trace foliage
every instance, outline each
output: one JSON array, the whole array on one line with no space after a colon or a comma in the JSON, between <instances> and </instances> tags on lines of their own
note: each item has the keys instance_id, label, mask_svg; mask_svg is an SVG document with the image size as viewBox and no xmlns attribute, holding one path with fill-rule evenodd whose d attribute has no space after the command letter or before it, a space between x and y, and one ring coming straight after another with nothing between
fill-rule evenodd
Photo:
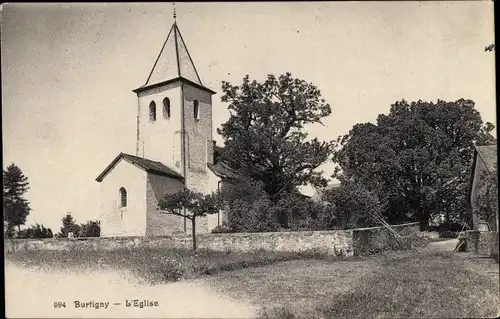
<instances>
[{"instance_id":1,"label":"foliage","mask_svg":"<svg viewBox=\"0 0 500 319\"><path fill-rule=\"evenodd\" d=\"M290 191L299 185L310 183L314 185L326 185L326 181L316 169L327 160L333 149L333 143L320 141L316 138L310 140L304 129L305 125L320 123L322 119L331 113L330 107L321 96L320 90L312 84L292 77L290 72L277 78L270 74L264 83L250 80L248 75L244 78L241 86L235 86L223 81L222 88L223 92L222 101L229 103L230 119L217 132L224 138L225 146L221 158L242 175L263 183L264 189L274 203L278 200L282 192Z\"/></svg>"},{"instance_id":2,"label":"foliage","mask_svg":"<svg viewBox=\"0 0 500 319\"><path fill-rule=\"evenodd\" d=\"M474 107L474 101L461 99L454 102L438 100L437 103L420 101L409 103L403 100L393 104L388 115L379 114L376 124L366 123L356 124L348 134L338 139L338 147L334 154L333 159L339 166L334 176L340 179L354 180L376 194L383 206L383 213L390 223L397 223L407 221L418 221L426 225L432 215L443 213L451 220L464 219L460 214L467 211L468 199L468 183L471 172L473 148L475 143L484 145L494 143L495 139L488 133L495 127L490 123L483 125L480 114Z\"/></svg>"},{"instance_id":3,"label":"foliage","mask_svg":"<svg viewBox=\"0 0 500 319\"><path fill-rule=\"evenodd\" d=\"M100 237L100 221L95 220L97 221L87 221L86 223L80 224L80 228L79 237Z\"/></svg>"},{"instance_id":4,"label":"foliage","mask_svg":"<svg viewBox=\"0 0 500 319\"><path fill-rule=\"evenodd\" d=\"M252 202L241 200L237 200L233 203L228 212L228 227L234 232L260 232L279 231L279 225L277 220L276 211L273 209L274 205L267 197L262 197Z\"/></svg>"},{"instance_id":5,"label":"foliage","mask_svg":"<svg viewBox=\"0 0 500 319\"><path fill-rule=\"evenodd\" d=\"M69 233L73 233L74 238L75 237L79 237L80 232L81 230L80 225L77 224L70 212L69 212L62 218L62 222L63 226L60 228L60 232L55 236L60 238L64 238L68 237Z\"/></svg>"},{"instance_id":6,"label":"foliage","mask_svg":"<svg viewBox=\"0 0 500 319\"><path fill-rule=\"evenodd\" d=\"M219 225L218 225L211 230L211 233L229 233L233 232L231 228L229 227L227 222L225 221L224 221Z\"/></svg>"},{"instance_id":7,"label":"foliage","mask_svg":"<svg viewBox=\"0 0 500 319\"><path fill-rule=\"evenodd\" d=\"M325 230L337 228L337 219L335 207L329 203L325 202L316 202L310 198L297 192L291 192L283 195L274 207L277 212L276 215L284 218L288 218L286 222L291 230Z\"/></svg>"},{"instance_id":8,"label":"foliage","mask_svg":"<svg viewBox=\"0 0 500 319\"><path fill-rule=\"evenodd\" d=\"M264 189L264 183L250 179L243 179L234 182L228 185L224 183L220 193L220 197L224 206L224 210L227 215L227 222L224 227L217 229L218 232L248 232L271 231L276 231L279 227L275 213L271 208L273 205Z\"/></svg>"},{"instance_id":9,"label":"foliage","mask_svg":"<svg viewBox=\"0 0 500 319\"><path fill-rule=\"evenodd\" d=\"M196 243L196 218L205 216L208 214L213 214L218 212L221 206L221 198L219 193L213 193L206 195L192 191L184 187L182 190L176 193L166 194L164 198L159 201L158 208L161 212L186 218L192 221L192 226L193 250L197 250Z\"/></svg>"},{"instance_id":10,"label":"foliage","mask_svg":"<svg viewBox=\"0 0 500 319\"><path fill-rule=\"evenodd\" d=\"M482 174L478 186L479 190L478 194L476 198L476 203L478 207L477 213L480 218L488 222L490 229L495 229L491 223L496 223L496 220L494 218L498 212L498 199L497 172L496 170L490 174Z\"/></svg>"},{"instance_id":11,"label":"foliage","mask_svg":"<svg viewBox=\"0 0 500 319\"><path fill-rule=\"evenodd\" d=\"M29 184L28 180L19 167L18 167L13 163L3 171L3 176L4 222L7 222L6 235L11 238L14 233L13 229L16 225L20 231L20 225L25 225L27 217L31 211L30 204L24 197L24 195L29 189Z\"/></svg>"},{"instance_id":12,"label":"foliage","mask_svg":"<svg viewBox=\"0 0 500 319\"><path fill-rule=\"evenodd\" d=\"M359 183L348 180L344 180L339 187L328 189L324 191L323 200L324 200L334 206L341 227L345 229L378 226L379 222L371 216L378 216L381 212L382 206L381 206L377 197L373 192L367 190Z\"/></svg>"},{"instance_id":13,"label":"foliage","mask_svg":"<svg viewBox=\"0 0 500 319\"><path fill-rule=\"evenodd\" d=\"M31 225L29 228L19 231L17 235L18 238L52 238L53 234L50 228L45 228L44 226L37 223L36 225Z\"/></svg>"},{"instance_id":14,"label":"foliage","mask_svg":"<svg viewBox=\"0 0 500 319\"><path fill-rule=\"evenodd\" d=\"M59 238L64 238L68 237L69 233L73 233L73 237L100 237L100 221L88 221L82 224L78 224L69 211L62 219L63 228L62 226L60 232L55 236Z\"/></svg>"},{"instance_id":15,"label":"foliage","mask_svg":"<svg viewBox=\"0 0 500 319\"><path fill-rule=\"evenodd\" d=\"M282 193L280 199L276 202L272 202L269 198L268 194L264 191L264 184L258 181L254 181L250 179L244 179L222 188L221 196L225 204L225 211L228 217L228 222L224 225L213 231L216 232L258 232L275 231L279 230L281 225L287 224L289 230L319 230L332 229L336 227L336 218L334 212L334 208L326 203L317 203L296 191Z\"/></svg>"},{"instance_id":16,"label":"foliage","mask_svg":"<svg viewBox=\"0 0 500 319\"><path fill-rule=\"evenodd\" d=\"M268 196L264 189L264 184L259 181L253 180L250 178L243 178L239 180L229 183L223 182L222 187L220 191L220 195L225 205L230 206L237 200L242 200L246 202L251 203L263 197L268 197Z\"/></svg>"}]
</instances>

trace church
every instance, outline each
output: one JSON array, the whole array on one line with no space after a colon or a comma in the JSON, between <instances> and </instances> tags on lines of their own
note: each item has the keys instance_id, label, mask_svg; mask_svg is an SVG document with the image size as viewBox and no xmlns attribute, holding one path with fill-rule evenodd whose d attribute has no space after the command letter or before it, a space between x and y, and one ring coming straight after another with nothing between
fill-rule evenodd
<instances>
[{"instance_id":1,"label":"church","mask_svg":"<svg viewBox=\"0 0 500 319\"><path fill-rule=\"evenodd\" d=\"M163 213L157 210L159 200L163 198L165 194L178 192L184 187L204 194L208 194L220 188L223 181L228 181L235 176L223 163L214 164L214 148L212 120L212 97L216 92L203 85L174 17L174 22L144 85L133 90L137 97L137 114L136 149L135 154L119 153L96 179L100 184L101 190L100 209L101 237L140 236L158 236L191 233L191 223L184 218ZM224 220L223 212L197 219L196 232L209 232Z\"/></svg>"}]
</instances>

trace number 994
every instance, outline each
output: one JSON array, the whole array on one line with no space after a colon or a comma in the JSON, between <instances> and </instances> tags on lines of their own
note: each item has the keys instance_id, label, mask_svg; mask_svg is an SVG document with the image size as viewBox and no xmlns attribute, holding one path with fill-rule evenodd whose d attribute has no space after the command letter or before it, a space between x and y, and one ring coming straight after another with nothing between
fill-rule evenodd
<instances>
[{"instance_id":1,"label":"number 994","mask_svg":"<svg viewBox=\"0 0 500 319\"><path fill-rule=\"evenodd\" d=\"M63 302L57 301L59 302L54 302L54 308L66 308L65 302Z\"/></svg>"}]
</instances>

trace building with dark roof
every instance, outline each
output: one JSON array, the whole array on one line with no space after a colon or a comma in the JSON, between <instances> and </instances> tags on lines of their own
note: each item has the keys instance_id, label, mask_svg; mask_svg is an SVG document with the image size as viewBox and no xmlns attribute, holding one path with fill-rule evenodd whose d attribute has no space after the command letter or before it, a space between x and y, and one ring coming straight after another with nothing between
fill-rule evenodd
<instances>
[{"instance_id":1,"label":"building with dark roof","mask_svg":"<svg viewBox=\"0 0 500 319\"><path fill-rule=\"evenodd\" d=\"M495 212L485 214L482 209L478 199L485 195L497 196L497 186L498 182L497 167L497 145L489 145L487 146L476 146L475 148L473 160L473 169L470 184L470 201L473 217L473 221L474 229L481 230L491 230L498 231L499 227L498 206ZM485 215L490 215L487 219L484 218ZM496 192L494 194L490 192Z\"/></svg>"},{"instance_id":2,"label":"building with dark roof","mask_svg":"<svg viewBox=\"0 0 500 319\"><path fill-rule=\"evenodd\" d=\"M222 181L236 178L235 174L228 166L221 162L214 163L214 144L212 134L212 96L215 92L203 84L175 20L144 85L134 90L137 96L137 113L136 155L119 153L96 179L101 185L101 236L151 236L190 232L191 224L181 217L164 214L157 209L159 200L169 193L174 193L185 187L195 191L207 194L218 189ZM200 232L208 232L224 220L222 216L209 216L205 218L199 218L196 230Z\"/></svg>"}]
</instances>

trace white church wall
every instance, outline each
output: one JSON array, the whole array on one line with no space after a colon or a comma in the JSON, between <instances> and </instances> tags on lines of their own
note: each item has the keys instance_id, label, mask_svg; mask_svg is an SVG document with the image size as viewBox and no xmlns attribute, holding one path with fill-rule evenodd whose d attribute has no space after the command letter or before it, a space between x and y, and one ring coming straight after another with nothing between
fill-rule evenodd
<instances>
[{"instance_id":1,"label":"white church wall","mask_svg":"<svg viewBox=\"0 0 500 319\"><path fill-rule=\"evenodd\" d=\"M208 168L208 172L206 181L206 185L205 187L207 191L207 193L218 190L221 185L221 179L216 175L209 169ZM207 216L207 231L210 232L217 226L221 224L225 219L225 215L222 209L219 213Z\"/></svg>"},{"instance_id":2,"label":"white church wall","mask_svg":"<svg viewBox=\"0 0 500 319\"><path fill-rule=\"evenodd\" d=\"M212 99L211 94L205 91L186 84L183 89L184 93L184 119L186 134L185 146L186 152L186 186L191 190L205 194L207 194L217 189L217 182L212 179L210 174L214 174L207 168L207 161L212 162L213 156L212 117ZM196 233L206 233L210 231L208 219L212 217L204 217L197 220ZM194 110L195 106L195 101L197 101L199 106L199 117L195 118ZM187 231L191 232L191 225L187 225Z\"/></svg>"},{"instance_id":3,"label":"white church wall","mask_svg":"<svg viewBox=\"0 0 500 319\"><path fill-rule=\"evenodd\" d=\"M138 150L138 156L161 162L162 163L182 174L181 149L181 107L182 103L180 81L138 93L139 113L139 134L137 146ZM167 97L170 101L170 117L165 119L163 111L164 106L162 101ZM150 111L149 106L153 100L156 105L156 121L150 121Z\"/></svg>"},{"instance_id":4,"label":"white church wall","mask_svg":"<svg viewBox=\"0 0 500 319\"><path fill-rule=\"evenodd\" d=\"M120 236L143 236L146 232L146 172L130 163L124 160L120 160L116 165L101 182L101 237ZM121 186L125 188L127 193L127 207L120 207L120 191Z\"/></svg>"},{"instance_id":5,"label":"white church wall","mask_svg":"<svg viewBox=\"0 0 500 319\"><path fill-rule=\"evenodd\" d=\"M176 234L184 232L184 218L178 216L162 213L157 210L158 202L167 194L175 193L182 189L183 183L179 180L150 173L148 173L147 180L146 198L147 198L147 222L146 236L156 236Z\"/></svg>"}]
</instances>

